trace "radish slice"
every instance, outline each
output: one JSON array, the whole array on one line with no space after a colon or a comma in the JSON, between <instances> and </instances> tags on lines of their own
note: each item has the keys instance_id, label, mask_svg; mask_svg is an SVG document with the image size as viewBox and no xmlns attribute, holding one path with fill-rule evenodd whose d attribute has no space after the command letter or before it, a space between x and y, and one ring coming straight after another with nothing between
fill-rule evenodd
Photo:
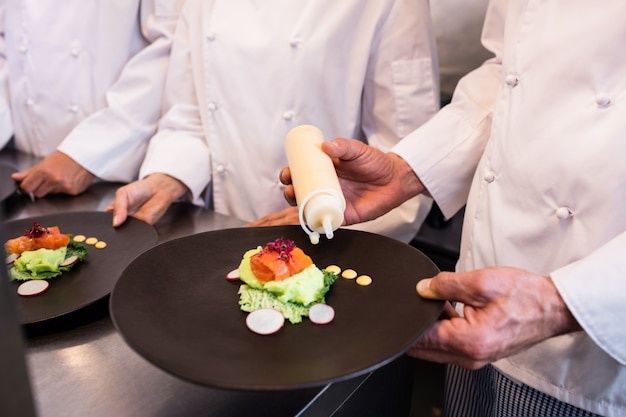
<instances>
[{"instance_id":1,"label":"radish slice","mask_svg":"<svg viewBox=\"0 0 626 417\"><path fill-rule=\"evenodd\" d=\"M329 305L319 303L321 304L316 304L310 307L308 315L312 323L319 324L327 324L334 320L335 312L333 308Z\"/></svg>"},{"instance_id":2,"label":"radish slice","mask_svg":"<svg viewBox=\"0 0 626 417\"><path fill-rule=\"evenodd\" d=\"M227 274L226 275L226 279L232 281L240 279L239 271L238 268L231 271Z\"/></svg>"},{"instance_id":3,"label":"radish slice","mask_svg":"<svg viewBox=\"0 0 626 417\"><path fill-rule=\"evenodd\" d=\"M275 333L283 327L285 319L282 313L276 309L268 308L262 308L249 313L246 319L246 324L251 331L261 335L267 335Z\"/></svg>"},{"instance_id":4,"label":"radish slice","mask_svg":"<svg viewBox=\"0 0 626 417\"><path fill-rule=\"evenodd\" d=\"M6 257L6 264L8 265L12 265L14 262L19 256L19 254L13 253Z\"/></svg>"},{"instance_id":5,"label":"radish slice","mask_svg":"<svg viewBox=\"0 0 626 417\"><path fill-rule=\"evenodd\" d=\"M17 293L22 296L35 296L43 293L47 291L50 285L48 281L40 279L41 280L30 280L23 283L17 288Z\"/></svg>"},{"instance_id":6,"label":"radish slice","mask_svg":"<svg viewBox=\"0 0 626 417\"><path fill-rule=\"evenodd\" d=\"M58 265L62 267L68 266L74 263L78 260L78 256L74 255L71 256L67 258Z\"/></svg>"}]
</instances>

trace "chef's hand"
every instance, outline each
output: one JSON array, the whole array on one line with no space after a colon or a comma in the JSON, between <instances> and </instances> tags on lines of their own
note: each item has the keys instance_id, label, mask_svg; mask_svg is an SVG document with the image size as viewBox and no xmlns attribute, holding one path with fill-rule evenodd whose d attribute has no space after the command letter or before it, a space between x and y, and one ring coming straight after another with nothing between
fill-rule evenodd
<instances>
[{"instance_id":1,"label":"chef's hand","mask_svg":"<svg viewBox=\"0 0 626 417\"><path fill-rule=\"evenodd\" d=\"M296 225L300 224L299 219L298 209L295 207L290 207L280 211L270 214L259 219L248 223L244 226L266 226L289 225Z\"/></svg>"},{"instance_id":2,"label":"chef's hand","mask_svg":"<svg viewBox=\"0 0 626 417\"><path fill-rule=\"evenodd\" d=\"M447 304L444 318L435 323L424 336L407 354L411 356L429 361L451 363L470 369L478 369L487 364L519 352L549 337L580 330L580 327L567 308L550 278L538 275L519 269L507 267L494 267L463 273L441 272L433 278L420 281L417 286L418 293L424 298L464 302L462 317Z\"/></svg>"},{"instance_id":3,"label":"chef's hand","mask_svg":"<svg viewBox=\"0 0 626 417\"><path fill-rule=\"evenodd\" d=\"M172 177L165 174L155 173L143 179L130 183L119 188L116 192L115 199L104 211L113 212L113 226L116 227L124 223L129 215L141 220L149 224L154 224L162 217L172 203L186 194L189 190L183 183Z\"/></svg>"},{"instance_id":4,"label":"chef's hand","mask_svg":"<svg viewBox=\"0 0 626 417\"><path fill-rule=\"evenodd\" d=\"M344 224L348 225L374 219L384 214L410 198L417 195L426 189L407 163L397 155L392 153L385 153L360 141L352 139L337 138L332 141L322 143L322 150L332 157L347 205L344 214ZM279 177L281 182L286 185L285 192L285 198L292 205L296 205L294 189L291 183L291 174L289 168L284 168L280 173Z\"/></svg>"},{"instance_id":5,"label":"chef's hand","mask_svg":"<svg viewBox=\"0 0 626 417\"><path fill-rule=\"evenodd\" d=\"M31 193L35 196L40 198L52 193L63 193L71 195L78 195L87 189L91 184L95 176L88 171L67 155L59 151L55 151L32 167L26 170L12 174L12 179L19 183L20 191L27 194Z\"/></svg>"}]
</instances>

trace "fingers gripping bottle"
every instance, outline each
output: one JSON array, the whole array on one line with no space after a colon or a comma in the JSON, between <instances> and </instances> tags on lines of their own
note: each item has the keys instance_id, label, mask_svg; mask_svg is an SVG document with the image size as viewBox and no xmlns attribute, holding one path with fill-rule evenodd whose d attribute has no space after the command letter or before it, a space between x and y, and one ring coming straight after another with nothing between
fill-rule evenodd
<instances>
[{"instance_id":1,"label":"fingers gripping bottle","mask_svg":"<svg viewBox=\"0 0 626 417\"><path fill-rule=\"evenodd\" d=\"M328 239L332 239L334 232L343 222L346 204L332 160L321 148L324 138L322 133L317 127L309 125L301 125L292 129L286 136L285 147L297 204L299 211L300 225L308 235L312 244L319 243L320 233L325 234Z\"/></svg>"}]
</instances>

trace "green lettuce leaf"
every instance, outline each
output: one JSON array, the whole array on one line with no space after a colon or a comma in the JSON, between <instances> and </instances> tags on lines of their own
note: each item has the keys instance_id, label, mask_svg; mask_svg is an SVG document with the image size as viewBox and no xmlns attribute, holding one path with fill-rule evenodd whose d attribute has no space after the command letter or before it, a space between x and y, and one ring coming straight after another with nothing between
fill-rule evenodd
<instances>
[{"instance_id":1,"label":"green lettuce leaf","mask_svg":"<svg viewBox=\"0 0 626 417\"><path fill-rule=\"evenodd\" d=\"M20 270L15 263L11 267L9 272L10 272L11 279L21 281L36 279L48 279L56 277L70 270L80 262L84 260L88 253L87 247L71 239L65 250L65 255L64 259L74 255L78 257L78 261L68 266L59 266L50 271L44 270L33 271L27 270Z\"/></svg>"}]
</instances>

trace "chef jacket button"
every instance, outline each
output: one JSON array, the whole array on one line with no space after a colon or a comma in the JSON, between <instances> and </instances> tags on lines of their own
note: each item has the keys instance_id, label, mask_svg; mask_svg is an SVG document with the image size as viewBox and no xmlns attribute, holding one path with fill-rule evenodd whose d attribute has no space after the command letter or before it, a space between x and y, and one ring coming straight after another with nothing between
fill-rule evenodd
<instances>
[{"instance_id":1,"label":"chef jacket button","mask_svg":"<svg viewBox=\"0 0 626 417\"><path fill-rule=\"evenodd\" d=\"M72 105L68 107L70 112L75 114L78 113L79 109L80 108L76 105Z\"/></svg>"},{"instance_id":2,"label":"chef jacket button","mask_svg":"<svg viewBox=\"0 0 626 417\"><path fill-rule=\"evenodd\" d=\"M606 94L599 94L596 98L596 103L599 108L607 108L611 103L611 98Z\"/></svg>"},{"instance_id":3,"label":"chef jacket button","mask_svg":"<svg viewBox=\"0 0 626 417\"><path fill-rule=\"evenodd\" d=\"M222 173L225 171L225 166L222 164L218 164L216 167L216 172L221 174Z\"/></svg>"},{"instance_id":4,"label":"chef jacket button","mask_svg":"<svg viewBox=\"0 0 626 417\"><path fill-rule=\"evenodd\" d=\"M565 207L558 207L556 211L556 215L559 219L564 220L571 216L572 213L571 212L569 208Z\"/></svg>"},{"instance_id":5,"label":"chef jacket button","mask_svg":"<svg viewBox=\"0 0 626 417\"><path fill-rule=\"evenodd\" d=\"M300 45L301 41L299 38L293 38L289 43L292 48L296 48Z\"/></svg>"},{"instance_id":6,"label":"chef jacket button","mask_svg":"<svg viewBox=\"0 0 626 417\"><path fill-rule=\"evenodd\" d=\"M282 116L285 121L289 121L292 120L295 115L294 111L290 111L292 110L288 111L285 111Z\"/></svg>"},{"instance_id":7,"label":"chef jacket button","mask_svg":"<svg viewBox=\"0 0 626 417\"><path fill-rule=\"evenodd\" d=\"M516 75L512 74L508 74L505 78L505 82L508 86L513 87L517 86L519 83L519 79Z\"/></svg>"},{"instance_id":8,"label":"chef jacket button","mask_svg":"<svg viewBox=\"0 0 626 417\"><path fill-rule=\"evenodd\" d=\"M215 33L212 32L208 34L207 35L206 37L207 41L211 42L215 41L216 37Z\"/></svg>"},{"instance_id":9,"label":"chef jacket button","mask_svg":"<svg viewBox=\"0 0 626 417\"><path fill-rule=\"evenodd\" d=\"M75 58L77 58L80 54L80 50L77 48L72 48L70 52L71 55Z\"/></svg>"},{"instance_id":10,"label":"chef jacket button","mask_svg":"<svg viewBox=\"0 0 626 417\"><path fill-rule=\"evenodd\" d=\"M34 104L34 100L32 98L28 98L26 101L26 105L30 107L32 107Z\"/></svg>"},{"instance_id":11,"label":"chef jacket button","mask_svg":"<svg viewBox=\"0 0 626 417\"><path fill-rule=\"evenodd\" d=\"M24 44L21 44L19 47L19 51L24 54L25 53L28 51L28 47Z\"/></svg>"},{"instance_id":12,"label":"chef jacket button","mask_svg":"<svg viewBox=\"0 0 626 417\"><path fill-rule=\"evenodd\" d=\"M208 105L209 110L213 112L216 111L218 106L217 105L215 102L209 102Z\"/></svg>"},{"instance_id":13,"label":"chef jacket button","mask_svg":"<svg viewBox=\"0 0 626 417\"><path fill-rule=\"evenodd\" d=\"M484 175L483 178L487 183L491 183L495 180L495 176L493 173L489 172Z\"/></svg>"}]
</instances>

